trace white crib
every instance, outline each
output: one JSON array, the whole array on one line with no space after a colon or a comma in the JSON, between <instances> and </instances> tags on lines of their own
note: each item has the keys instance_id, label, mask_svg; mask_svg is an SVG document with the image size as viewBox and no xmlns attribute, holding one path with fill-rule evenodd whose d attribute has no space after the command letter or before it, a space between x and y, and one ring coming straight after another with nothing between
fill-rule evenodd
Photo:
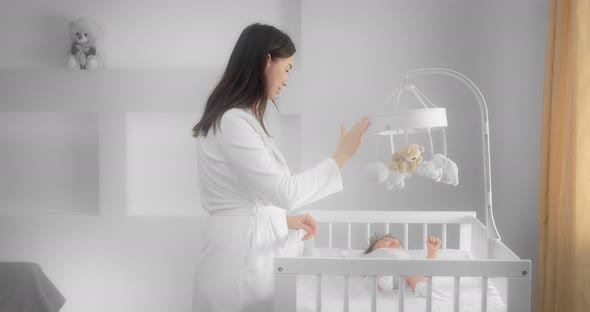
<instances>
[{"instance_id":1,"label":"white crib","mask_svg":"<svg viewBox=\"0 0 590 312\"><path fill-rule=\"evenodd\" d=\"M413 249L407 244L411 241L421 242L421 249L426 249L425 240L433 228L440 229L441 251L454 243L458 251L469 255L463 259L405 260L357 258L319 257L275 258L275 311L289 312L302 311L449 311L530 312L531 262L520 258L501 242L494 220L492 199L489 127L487 105L481 91L469 78L455 71L442 68L424 68L405 73L401 89L409 90L420 98L414 85L408 85L409 78L427 75L440 75L455 78L468 87L475 97L481 112L482 165L484 181L483 195L485 199L483 223L478 220L475 212L449 211L308 211L320 224L321 239L327 236L326 248L336 246L348 250L353 249L353 237L368 236L377 231L384 233L397 232L406 249ZM439 123L431 124L432 119L422 116L417 124L407 124L408 119L395 111L377 114L373 117L382 120L381 127L376 127L372 133L393 136L392 128L405 126L400 133L413 133L426 127L446 127L446 117ZM411 297L412 293L406 291L404 278L399 278L398 289L386 297L377 285L377 276L427 276L425 295ZM326 276L341 276L340 293L336 293L341 302L337 308L333 305L327 306L324 299L336 294L327 292L323 284ZM368 299L360 304L357 296L359 276L368 277L367 290L360 288ZM309 288L315 288L315 304L307 306L307 300L313 296L302 298L298 293L305 292ZM439 292L442 279L450 289L442 300ZM322 247L319 241L306 241L305 249ZM365 234L353 234L353 228L358 229L359 224L365 227ZM446 141L443 130L444 152L446 156ZM465 281L478 287L464 287ZM306 282L305 287L301 287L301 280ZM475 301L464 299L478 297ZM424 107L428 107L424 101L420 100ZM393 153L393 143L389 142ZM421 109L413 112L425 112ZM422 229L415 231L416 226Z\"/></svg>"},{"instance_id":2,"label":"white crib","mask_svg":"<svg viewBox=\"0 0 590 312\"><path fill-rule=\"evenodd\" d=\"M390 306L384 308L383 304L378 304L382 291L377 288L376 275L407 276L427 276L426 297L412 300L422 300L420 311L443 311L444 309L434 306L432 298L432 285L433 277L453 277L452 301L450 311L474 311L460 306L462 279L481 278L480 311L511 311L526 312L530 311L530 284L531 260L522 260L497 238L491 238L486 228L476 217L476 212L442 211L308 211L320 225L320 234L328 237L326 246L318 245L318 241L312 240L306 241L305 248L343 246L344 249L353 249L353 224L357 229L359 224L365 228L367 238L374 232L388 233L394 229L402 232L400 239L406 247L410 240L424 242L429 232L429 225L438 227L441 239L441 250L445 250L448 242L458 243L459 250L470 253L473 258L468 260L404 260L356 258L280 257L275 260L275 310L284 312L307 311L298 300L298 278L315 276L315 311L333 311L334 308L322 307L322 276L331 275L343 275L343 287L341 311L408 311L407 304L407 292L404 278L400 278L399 291L394 299L388 298ZM369 304L361 309L351 301L351 290L352 277L369 276ZM505 304L503 309L488 307L488 292L491 288L496 289ZM448 227L458 227L458 231L447 231ZM412 237L412 233L420 232L419 237ZM343 231L334 231L336 225ZM416 226L421 227L421 231L415 231ZM427 248L423 242L422 249ZM409 230L411 224L413 231Z\"/></svg>"}]
</instances>

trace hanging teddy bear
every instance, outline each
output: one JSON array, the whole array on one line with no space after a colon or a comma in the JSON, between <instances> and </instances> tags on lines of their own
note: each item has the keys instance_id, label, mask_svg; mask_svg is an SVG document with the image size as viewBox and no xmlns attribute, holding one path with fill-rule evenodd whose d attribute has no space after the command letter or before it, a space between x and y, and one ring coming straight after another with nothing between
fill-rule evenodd
<instances>
[{"instance_id":1,"label":"hanging teddy bear","mask_svg":"<svg viewBox=\"0 0 590 312\"><path fill-rule=\"evenodd\" d=\"M76 69L91 70L97 70L103 68L103 63L101 58L97 53L96 41L100 33L100 29L97 23L85 18L81 18L73 21L69 24L69 34L71 41L69 52L66 59L67 68L72 70Z\"/></svg>"},{"instance_id":2,"label":"hanging teddy bear","mask_svg":"<svg viewBox=\"0 0 590 312\"><path fill-rule=\"evenodd\" d=\"M405 185L405 178L410 177L411 176L409 172L414 172L423 161L421 154L425 149L421 146L416 144L408 144L400 150L393 153L391 160L388 166L377 162L371 163L367 166L366 171L368 178L371 180L381 183L385 182L385 187L390 190L393 189L402 189Z\"/></svg>"},{"instance_id":3,"label":"hanging teddy bear","mask_svg":"<svg viewBox=\"0 0 590 312\"><path fill-rule=\"evenodd\" d=\"M408 171L413 172L416 170L417 166L421 164L423 161L421 154L425 150L422 146L415 144L408 144L400 150L393 153L389 168L391 171L398 172L403 175Z\"/></svg>"}]
</instances>

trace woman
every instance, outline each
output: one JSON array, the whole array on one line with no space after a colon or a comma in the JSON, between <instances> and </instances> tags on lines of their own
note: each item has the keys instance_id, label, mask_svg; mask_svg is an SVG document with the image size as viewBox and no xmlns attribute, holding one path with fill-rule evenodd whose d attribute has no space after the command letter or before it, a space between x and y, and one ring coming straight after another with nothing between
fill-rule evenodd
<instances>
[{"instance_id":1,"label":"woman","mask_svg":"<svg viewBox=\"0 0 590 312\"><path fill-rule=\"evenodd\" d=\"M272 101L286 85L295 55L295 46L286 34L269 25L253 24L244 29L234 48L223 76L209 97L201 120L193 129L197 144L200 189L203 207L209 214L201 259L196 267L193 311L255 311L259 312L272 311L273 299L273 260L285 243L289 229L302 229L306 231L305 240L317 235L317 226L311 215L287 216L286 210L295 209L342 190L340 169L358 150L370 120L365 117L348 131L342 128L340 142L334 154L314 167L297 175L291 175L283 157L271 139L264 122L264 114L268 100Z\"/></svg>"}]
</instances>

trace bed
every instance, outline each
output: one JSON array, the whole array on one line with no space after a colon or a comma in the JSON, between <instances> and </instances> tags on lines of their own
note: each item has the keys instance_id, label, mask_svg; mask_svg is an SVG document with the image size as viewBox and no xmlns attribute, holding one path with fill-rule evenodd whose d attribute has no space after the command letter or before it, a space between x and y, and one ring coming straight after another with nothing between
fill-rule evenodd
<instances>
[{"instance_id":1,"label":"bed","mask_svg":"<svg viewBox=\"0 0 590 312\"><path fill-rule=\"evenodd\" d=\"M530 311L530 280L531 262L520 258L498 239L489 237L485 226L476 218L476 212L442 211L309 211L319 224L322 235L327 237L326 241L309 240L305 242L301 256L275 258L275 311L295 312L322 311L505 311ZM407 250L413 256L413 260L373 259L363 258L359 249L354 243L353 228L358 229L359 225L364 228L366 237L375 232L389 233L394 231L402 234L397 237L407 246L409 241L422 242L435 230L442 241L438 259L430 260L425 259L425 244L420 248ZM427 282L423 284L420 293L409 288L402 277L397 289L387 292L377 288L376 275L404 276L409 275L427 276ZM457 248L447 248L447 243L455 243Z\"/></svg>"}]
</instances>

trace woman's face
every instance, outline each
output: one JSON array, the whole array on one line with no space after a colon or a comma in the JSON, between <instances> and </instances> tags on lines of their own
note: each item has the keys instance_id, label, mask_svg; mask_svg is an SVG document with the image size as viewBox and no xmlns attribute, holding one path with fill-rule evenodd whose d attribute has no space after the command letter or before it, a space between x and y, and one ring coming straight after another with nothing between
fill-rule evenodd
<instances>
[{"instance_id":1,"label":"woman's face","mask_svg":"<svg viewBox=\"0 0 590 312\"><path fill-rule=\"evenodd\" d=\"M287 58L270 58L270 54L267 60L267 65L265 73L266 77L268 94L268 98L272 99L276 98L283 87L287 86L288 76L293 66L295 54Z\"/></svg>"}]
</instances>

